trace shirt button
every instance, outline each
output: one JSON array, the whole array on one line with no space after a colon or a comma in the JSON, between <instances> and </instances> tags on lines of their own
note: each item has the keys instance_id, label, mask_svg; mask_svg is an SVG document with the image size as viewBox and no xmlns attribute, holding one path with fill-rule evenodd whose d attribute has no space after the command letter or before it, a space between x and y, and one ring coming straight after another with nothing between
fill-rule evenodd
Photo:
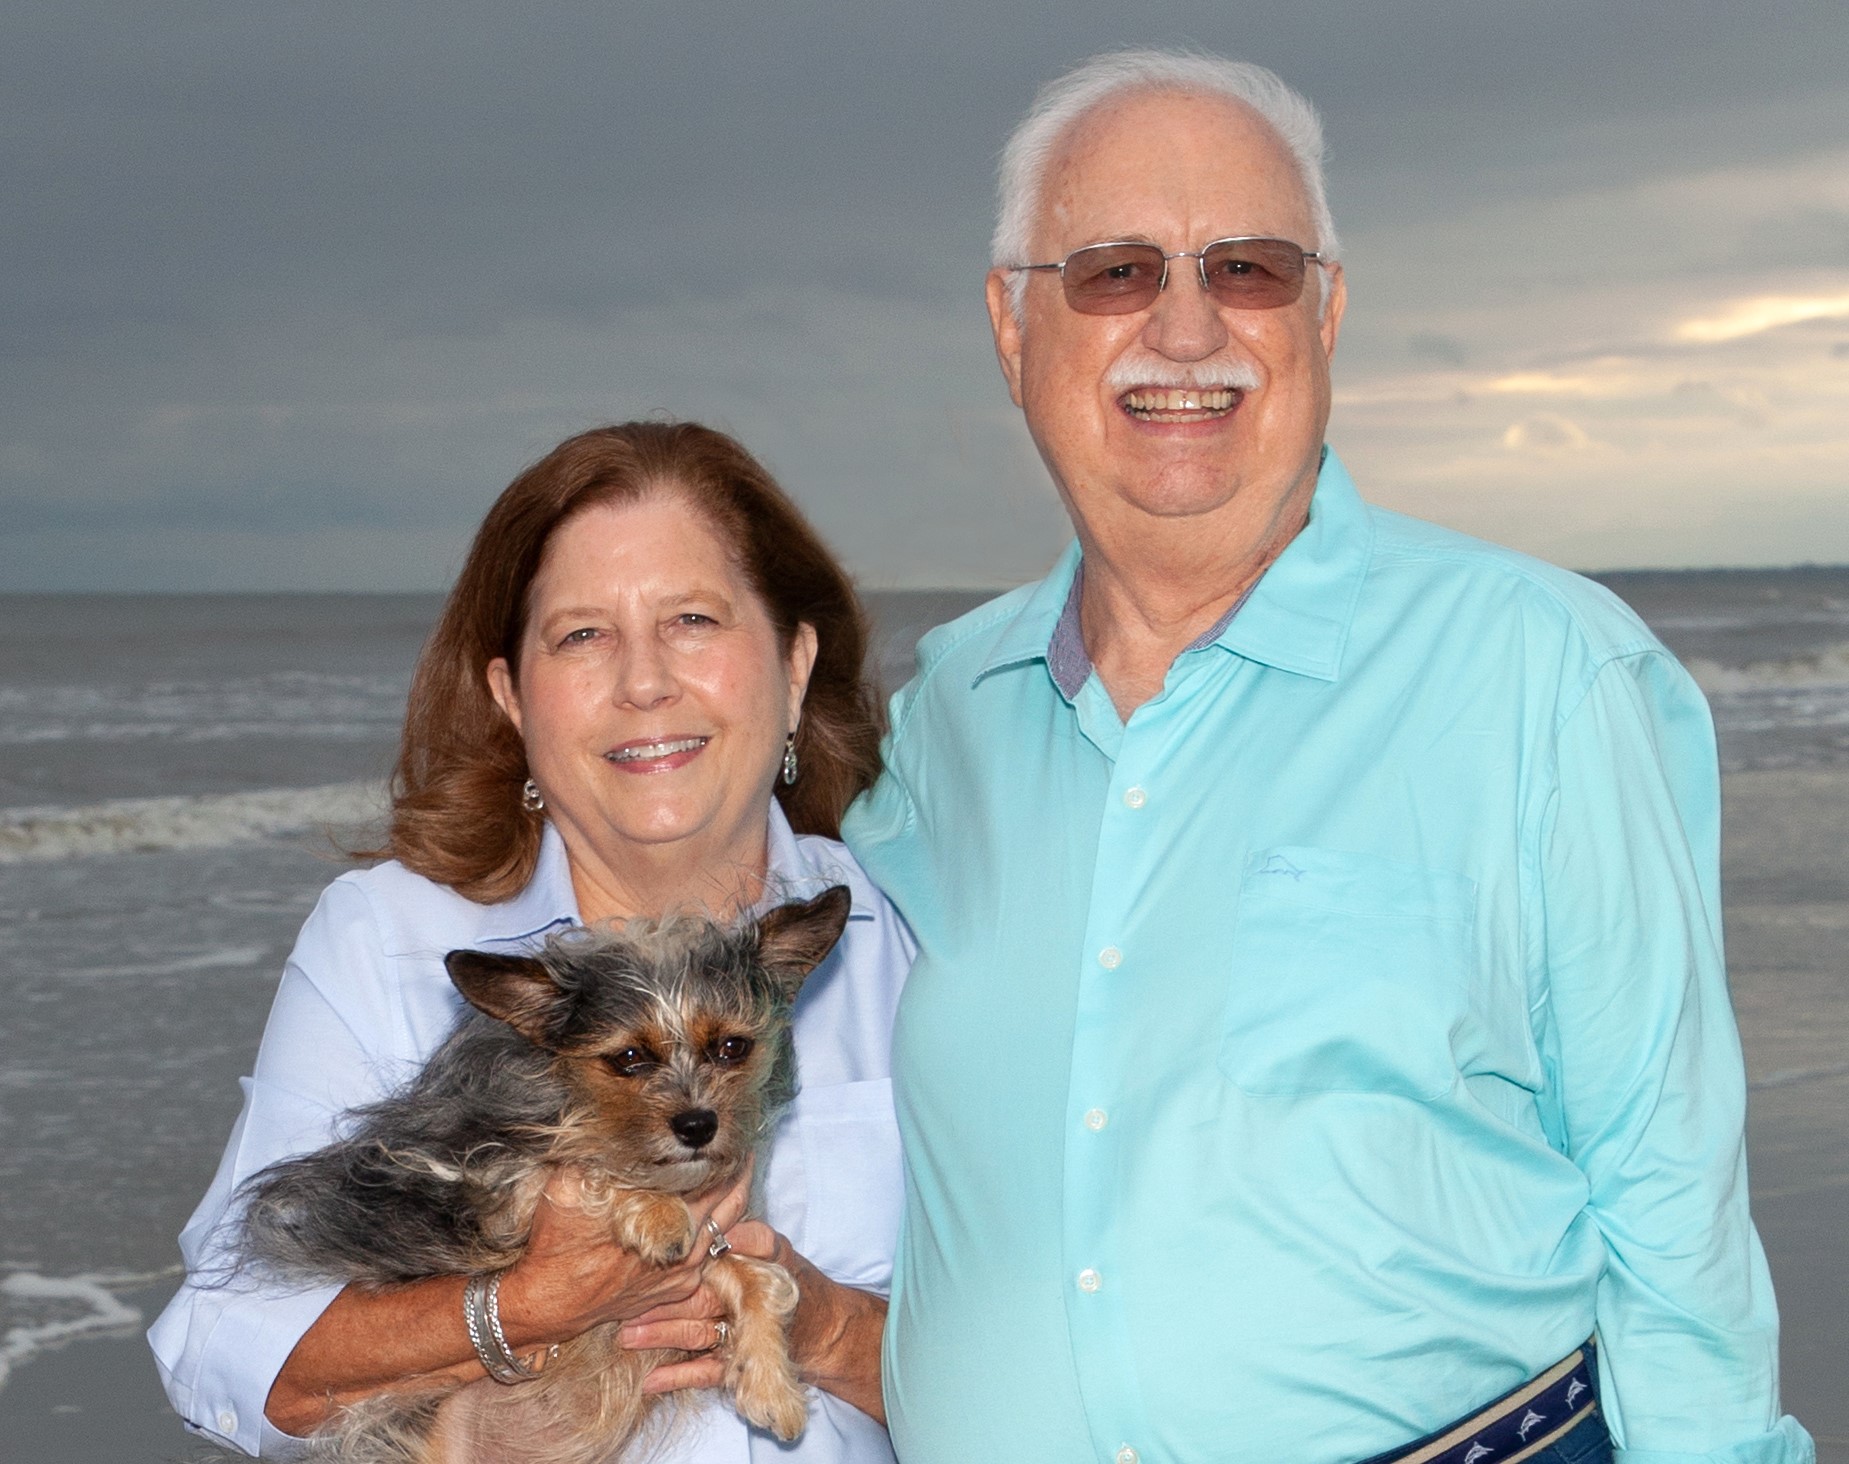
<instances>
[{"instance_id":1,"label":"shirt button","mask_svg":"<svg viewBox=\"0 0 1849 1464\"><path fill-rule=\"evenodd\" d=\"M1132 786L1125 791L1122 800L1125 806L1133 810L1140 809L1145 806L1147 799L1146 791L1140 786Z\"/></svg>"},{"instance_id":2,"label":"shirt button","mask_svg":"<svg viewBox=\"0 0 1849 1464\"><path fill-rule=\"evenodd\" d=\"M1086 1268L1077 1275L1077 1286L1086 1293L1095 1293L1101 1288L1102 1279L1098 1272L1091 1268Z\"/></svg>"},{"instance_id":3,"label":"shirt button","mask_svg":"<svg viewBox=\"0 0 1849 1464\"><path fill-rule=\"evenodd\" d=\"M230 1435L235 1433L238 1421L236 1413L232 1409L227 1408L219 1411L216 1419L220 1432Z\"/></svg>"},{"instance_id":4,"label":"shirt button","mask_svg":"<svg viewBox=\"0 0 1849 1464\"><path fill-rule=\"evenodd\" d=\"M1139 1464L1139 1454L1135 1448L1126 1444L1121 1447L1114 1456L1115 1464Z\"/></svg>"},{"instance_id":5,"label":"shirt button","mask_svg":"<svg viewBox=\"0 0 1849 1464\"><path fill-rule=\"evenodd\" d=\"M1107 946L1100 951L1098 958L1101 965L1108 970L1115 970L1120 966L1122 959L1122 952L1116 946Z\"/></svg>"},{"instance_id":6,"label":"shirt button","mask_svg":"<svg viewBox=\"0 0 1849 1464\"><path fill-rule=\"evenodd\" d=\"M1102 1130L1108 1122L1108 1116L1105 1111L1099 1108L1092 1108L1085 1113L1083 1122L1087 1128L1094 1132Z\"/></svg>"}]
</instances>

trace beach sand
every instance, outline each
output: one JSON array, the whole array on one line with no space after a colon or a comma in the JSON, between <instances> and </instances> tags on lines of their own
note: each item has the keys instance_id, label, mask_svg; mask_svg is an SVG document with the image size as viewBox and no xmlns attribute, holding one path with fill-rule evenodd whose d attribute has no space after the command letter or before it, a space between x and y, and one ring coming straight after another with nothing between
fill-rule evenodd
<instances>
[{"instance_id":1,"label":"beach sand","mask_svg":"<svg viewBox=\"0 0 1849 1464\"><path fill-rule=\"evenodd\" d=\"M1849 955L1849 771L1747 771L1727 778L1725 870L1731 975L1752 1087L1748 1139L1755 1214L1767 1248L1784 1315L1783 1358L1786 1406L1815 1434L1822 1464L1849 1464ZM166 1409L145 1344L133 1332L72 1342L21 1364L0 1394L0 1450L7 1458L70 1464L133 1464L197 1459L206 1453ZM171 1286L154 1286L122 1297L151 1320ZM260 1023L268 989L249 997L258 1004L247 1020ZM216 1153L217 1135L199 1141Z\"/></svg>"}]
</instances>

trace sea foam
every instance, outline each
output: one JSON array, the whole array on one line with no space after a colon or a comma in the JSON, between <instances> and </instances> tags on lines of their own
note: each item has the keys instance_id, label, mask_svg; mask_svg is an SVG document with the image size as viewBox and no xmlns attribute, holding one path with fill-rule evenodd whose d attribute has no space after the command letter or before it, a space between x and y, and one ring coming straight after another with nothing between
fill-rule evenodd
<instances>
[{"instance_id":1,"label":"sea foam","mask_svg":"<svg viewBox=\"0 0 1849 1464\"><path fill-rule=\"evenodd\" d=\"M45 1318L9 1326L0 1337L0 1387L4 1386L13 1369L41 1351L82 1337L118 1333L139 1326L144 1320L141 1311L117 1298L116 1289L135 1290L177 1273L172 1270L144 1275L82 1275L70 1277L48 1277L29 1271L16 1271L0 1280L0 1299L9 1304L7 1308Z\"/></svg>"},{"instance_id":2,"label":"sea foam","mask_svg":"<svg viewBox=\"0 0 1849 1464\"><path fill-rule=\"evenodd\" d=\"M347 829L379 823L387 803L383 788L372 782L352 782L297 789L270 789L239 793L115 800L77 807L43 807L0 810L0 863L36 862L96 855L222 847L259 841L291 832L329 826Z\"/></svg>"},{"instance_id":3,"label":"sea foam","mask_svg":"<svg viewBox=\"0 0 1849 1464\"><path fill-rule=\"evenodd\" d=\"M1703 691L1709 694L1745 694L1781 690L1849 688L1849 643L1829 646L1813 653L1753 662L1740 666L1729 666L1704 657L1691 657L1684 663Z\"/></svg>"}]
</instances>

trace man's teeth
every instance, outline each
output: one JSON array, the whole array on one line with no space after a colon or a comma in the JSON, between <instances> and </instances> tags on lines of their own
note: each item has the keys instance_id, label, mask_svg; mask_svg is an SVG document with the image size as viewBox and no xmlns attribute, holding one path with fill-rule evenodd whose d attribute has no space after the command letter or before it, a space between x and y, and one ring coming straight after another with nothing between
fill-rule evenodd
<instances>
[{"instance_id":1,"label":"man's teeth","mask_svg":"<svg viewBox=\"0 0 1849 1464\"><path fill-rule=\"evenodd\" d=\"M1230 388L1204 389L1177 388L1173 389L1141 388L1127 393L1123 399L1126 407L1134 413L1145 414L1200 411L1221 412L1231 409L1239 396L1238 392Z\"/></svg>"},{"instance_id":2,"label":"man's teeth","mask_svg":"<svg viewBox=\"0 0 1849 1464\"><path fill-rule=\"evenodd\" d=\"M615 762L654 760L697 749L704 746L708 739L704 737L690 737L631 745L606 754L606 759Z\"/></svg>"}]
</instances>

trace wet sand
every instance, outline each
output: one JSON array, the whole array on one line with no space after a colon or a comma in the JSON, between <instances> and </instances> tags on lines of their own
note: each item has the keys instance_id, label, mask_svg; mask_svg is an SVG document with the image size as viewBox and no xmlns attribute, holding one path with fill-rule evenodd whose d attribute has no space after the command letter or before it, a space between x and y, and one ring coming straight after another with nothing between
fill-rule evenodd
<instances>
[{"instance_id":1,"label":"wet sand","mask_svg":"<svg viewBox=\"0 0 1849 1464\"><path fill-rule=\"evenodd\" d=\"M1725 869L1731 976L1752 1088L1748 1136L1755 1214L1769 1254L1783 1312L1784 1403L1816 1436L1821 1464L1849 1464L1849 771L1756 771L1731 775L1727 781ZM0 1450L8 1458L65 1464L130 1464L195 1460L208 1453L167 1410L148 1354L137 1333L77 1341L22 1364L0 1393ZM151 1319L168 1288L154 1287L123 1297Z\"/></svg>"}]
</instances>

